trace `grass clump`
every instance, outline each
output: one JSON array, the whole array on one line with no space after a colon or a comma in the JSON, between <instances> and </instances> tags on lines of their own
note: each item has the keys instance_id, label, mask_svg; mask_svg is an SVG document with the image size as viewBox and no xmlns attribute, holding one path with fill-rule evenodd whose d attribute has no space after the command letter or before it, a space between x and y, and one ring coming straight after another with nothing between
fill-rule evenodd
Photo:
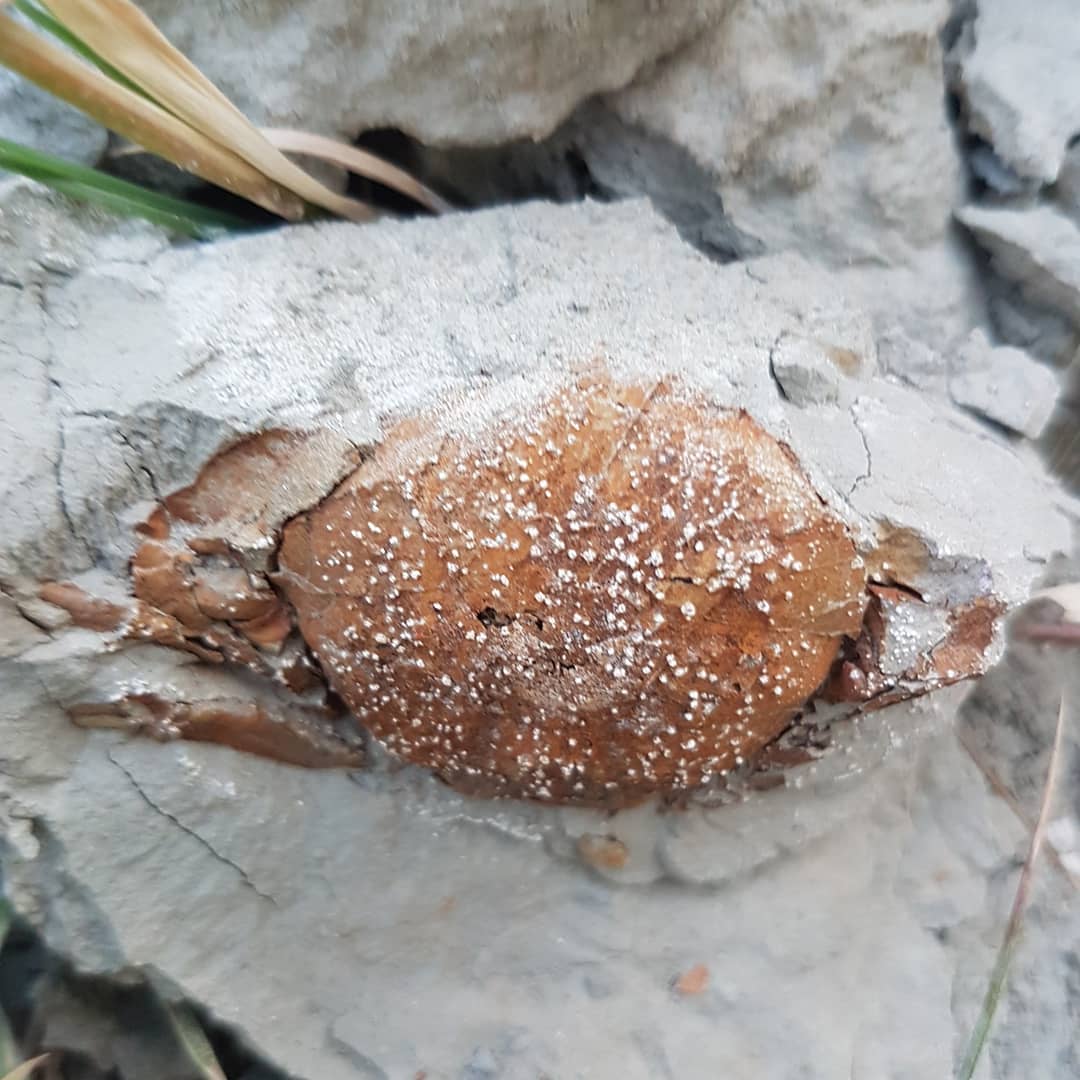
<instances>
[{"instance_id":1,"label":"grass clump","mask_svg":"<svg viewBox=\"0 0 1080 1080\"><path fill-rule=\"evenodd\" d=\"M99 171L74 164L63 159L0 138L0 169L21 174L44 184L74 199L90 203L124 216L140 217L178 233L199 238L207 238L218 233L248 227L249 223L242 218L189 201L170 197Z\"/></svg>"},{"instance_id":2,"label":"grass clump","mask_svg":"<svg viewBox=\"0 0 1080 1080\"><path fill-rule=\"evenodd\" d=\"M397 190L436 213L447 207L440 198L406 173L364 151L307 132L263 131L254 125L183 54L176 50L132 0L0 0L0 66L7 67L143 149L288 221L300 221L315 211L362 222L376 216L373 207L330 189L287 157L285 151L318 157ZM7 144L1 167L39 179L75 196L121 212L136 213L193 236L208 227L206 218L181 199L155 203L154 194L131 184L122 190L87 176L78 166L52 159L45 163L26 148Z\"/></svg>"}]
</instances>

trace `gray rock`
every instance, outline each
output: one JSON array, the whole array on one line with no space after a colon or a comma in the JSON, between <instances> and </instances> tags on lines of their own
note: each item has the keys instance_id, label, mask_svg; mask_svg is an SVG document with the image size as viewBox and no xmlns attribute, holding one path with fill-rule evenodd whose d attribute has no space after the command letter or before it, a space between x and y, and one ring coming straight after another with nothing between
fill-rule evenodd
<instances>
[{"instance_id":1,"label":"gray rock","mask_svg":"<svg viewBox=\"0 0 1080 1080\"><path fill-rule=\"evenodd\" d=\"M1014 640L1003 664L980 683L961 712L960 729L976 760L1007 788L1027 822L1035 820L1043 793L1061 694L1067 701L1066 732L1047 844L1035 869L1036 880L1020 943L1012 961L1006 995L992 1030L989 1051L993 1077L1053 1075L1061 1062L1080 1060L1080 1034L1074 1024L1062 1024L1059 1017L1076 1006L1075 957L1080 934L1080 914L1076 906L1075 815L1079 803L1080 743L1076 736L1076 702L1080 700L1080 671L1070 651ZM973 1018L978 1009L989 969L1017 885L1019 860L990 880L984 912L959 924L954 933L960 965L956 985L967 1002L958 1002L960 1015ZM1049 568L1048 584L1080 581L1080 533L1075 533L1070 555ZM967 823L973 856L989 864L998 845ZM997 926L991 937L981 933L989 915ZM964 818L956 802L946 810Z\"/></svg>"},{"instance_id":2,"label":"gray rock","mask_svg":"<svg viewBox=\"0 0 1080 1080\"><path fill-rule=\"evenodd\" d=\"M335 0L274 0L254 6L235 0L210 8L199 5L179 7L168 0L142 0L141 6L177 46L247 114L260 123L314 130L351 139L365 130L394 127L431 144L488 145L514 138L546 136L580 103L594 94L624 87L645 67L689 43L731 3L727 0L656 5L648 0L624 0L600 6L580 0L495 0L452 6L435 0L398 4L386 0L344 7Z\"/></svg>"},{"instance_id":3,"label":"gray rock","mask_svg":"<svg viewBox=\"0 0 1080 1080\"><path fill-rule=\"evenodd\" d=\"M850 295L885 324L901 319L915 337L941 345L968 330L970 299L961 256L947 241L949 216L961 190L960 165L940 102L943 90L938 35L951 10L947 0L907 0L882 6L851 0L823 5L812 0L785 0L767 5L737 4L689 47L645 73L607 103L627 121L680 146L711 174L729 220L769 251L793 249L832 268Z\"/></svg>"},{"instance_id":4,"label":"gray rock","mask_svg":"<svg viewBox=\"0 0 1080 1080\"><path fill-rule=\"evenodd\" d=\"M50 153L77 164L93 166L100 161L106 149L108 137L106 130L77 110L6 69L0 69L0 136L37 150Z\"/></svg>"},{"instance_id":5,"label":"gray rock","mask_svg":"<svg viewBox=\"0 0 1080 1080\"><path fill-rule=\"evenodd\" d=\"M912 338L899 327L895 326L883 331L878 341L879 362L883 371L915 387L938 396L947 395L947 365L943 355L922 341Z\"/></svg>"},{"instance_id":6,"label":"gray rock","mask_svg":"<svg viewBox=\"0 0 1080 1080\"><path fill-rule=\"evenodd\" d=\"M581 813L464 799L411 769L346 773L293 768L205 744L158 743L73 727L63 709L85 695L136 686L225 696L251 693L249 679L151 645L111 652L98 634L61 627L52 633L5 610L0 706L0 844L5 888L20 910L78 969L103 974L148 964L290 1073L327 1078L465 1075L487 1047L503 1077L570 1076L585 1063L628 1077L761 1074L804 1062L807 1080L848 1075L945 1076L953 1064L956 952L927 930L968 920L988 877L1014 857L1021 831L997 806L945 731L956 695L937 695L852 725L844 749L800 773L790 787L735 806L665 815L648 806L594 822L629 848L625 887L565 857L584 830ZM524 206L404 224L309 226L202 247L169 248L152 228L69 218L61 205L21 185L2 195L4 387L22 396L3 415L0 525L0 573L13 596L43 574L74 578L99 595L122 595L132 524L150 496L188 483L201 463L242 432L275 425L316 426L365 447L398 419L453 397L475 402L464 423L482 425L493 407L526 410L551 384L602 354L616 373L643 379L672 373L721 404L744 407L792 448L861 536L886 518L934 543L925 590L966 597L989 581L1006 606L1022 601L1044 562L1069 536L1039 471L955 412L873 373L874 335L821 271L789 254L721 268L695 252L644 203ZM801 406L781 396L769 370L769 355L786 334L861 358L855 392ZM925 757L937 763L916 825L908 812L912 772ZM672 979L699 963L710 969L701 995L673 994ZM981 829L978 864L965 859L966 827Z\"/></svg>"},{"instance_id":7,"label":"gray rock","mask_svg":"<svg viewBox=\"0 0 1080 1080\"><path fill-rule=\"evenodd\" d=\"M1054 410L1060 390L1060 383L1056 373L1021 350L1010 346L993 347L982 332L975 331L954 357L950 365L949 388L953 401L1033 440L1041 435Z\"/></svg>"},{"instance_id":8,"label":"gray rock","mask_svg":"<svg viewBox=\"0 0 1080 1080\"><path fill-rule=\"evenodd\" d=\"M981 142L973 146L967 154L967 163L976 177L996 194L1011 197L1028 197L1036 194L1042 186L1039 180L1019 175L999 158L990 144Z\"/></svg>"},{"instance_id":9,"label":"gray rock","mask_svg":"<svg viewBox=\"0 0 1080 1080\"><path fill-rule=\"evenodd\" d=\"M351 137L390 126L420 140L416 158L469 205L513 199L522 180L535 193L573 198L584 180L587 191L613 196L646 195L701 249L722 259L793 249L832 268L859 303L886 323L901 319L915 338L944 345L971 329L971 295L964 252L948 238L949 214L961 191L960 165L943 111L939 34L950 10L947 0L907 0L883 10L854 0L822 6L812 0L787 0L764 9L730 0L657 4L635 0L597 6L578 0L487 1L468 5L371 3L344 12L331 0L249 5L233 0L210 9L143 0L143 6L173 40L256 121ZM448 162L441 153L486 148L492 153ZM532 144L556 131L551 143Z\"/></svg>"},{"instance_id":10,"label":"gray rock","mask_svg":"<svg viewBox=\"0 0 1080 1080\"><path fill-rule=\"evenodd\" d=\"M544 196L564 203L588 196L616 199L647 196L689 243L720 261L763 254L762 241L739 229L726 214L714 171L670 137L624 121L613 108L618 96L608 99L593 98L583 104L550 137L542 141L524 140L485 149L414 147L412 164L433 186L468 206L486 206Z\"/></svg>"},{"instance_id":11,"label":"gray rock","mask_svg":"<svg viewBox=\"0 0 1080 1080\"><path fill-rule=\"evenodd\" d=\"M1059 211L1047 204L1029 209L1016 209L979 206L967 206L957 211L956 216L990 255L993 268L1003 277L1017 285L1024 298L1037 305L1054 309L1066 316L1076 325L1080 325L1080 227Z\"/></svg>"},{"instance_id":12,"label":"gray rock","mask_svg":"<svg viewBox=\"0 0 1080 1080\"><path fill-rule=\"evenodd\" d=\"M1002 341L1020 348L1058 370L1068 367L1080 344L1080 327L1067 315L1039 304L1033 304L1023 296L1019 287L995 274L987 274L989 316L996 335Z\"/></svg>"},{"instance_id":13,"label":"gray rock","mask_svg":"<svg viewBox=\"0 0 1080 1080\"><path fill-rule=\"evenodd\" d=\"M1045 0L1035 9L1019 0L979 0L974 21L956 44L952 60L957 72L956 82L964 103L968 129L991 144L997 156L1018 175L1049 185L1057 178L1069 143L1077 128L1080 92L1075 73L1080 62L1080 28L1072 0Z\"/></svg>"},{"instance_id":14,"label":"gray rock","mask_svg":"<svg viewBox=\"0 0 1080 1080\"><path fill-rule=\"evenodd\" d=\"M781 337L772 350L770 361L773 374L787 399L797 405L836 404L844 397L849 405L855 391L854 380L874 372L876 365L875 349L871 341L871 348L861 354L850 349L839 350L811 339L788 334Z\"/></svg>"}]
</instances>

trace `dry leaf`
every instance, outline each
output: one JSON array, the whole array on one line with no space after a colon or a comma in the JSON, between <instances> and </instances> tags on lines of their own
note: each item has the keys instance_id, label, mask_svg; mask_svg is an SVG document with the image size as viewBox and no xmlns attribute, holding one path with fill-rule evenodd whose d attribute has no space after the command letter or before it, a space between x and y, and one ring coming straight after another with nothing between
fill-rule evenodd
<instances>
[{"instance_id":1,"label":"dry leaf","mask_svg":"<svg viewBox=\"0 0 1080 1080\"><path fill-rule=\"evenodd\" d=\"M298 220L305 210L301 201L232 152L193 129L156 104L121 85L50 40L7 17L0 14L0 63L84 112L94 120L206 180L227 189L286 219Z\"/></svg>"},{"instance_id":2,"label":"dry leaf","mask_svg":"<svg viewBox=\"0 0 1080 1080\"><path fill-rule=\"evenodd\" d=\"M166 39L146 15L128 0L44 0L50 11L95 52L138 85L166 109L207 138L227 148L264 175L304 199L351 220L370 220L375 212L366 205L330 190L280 153L244 115L211 82Z\"/></svg>"},{"instance_id":3,"label":"dry leaf","mask_svg":"<svg viewBox=\"0 0 1080 1080\"><path fill-rule=\"evenodd\" d=\"M273 128L262 128L262 132L277 149L289 153L301 154L317 158L389 187L413 199L434 213L443 213L453 210L451 206L435 192L418 181L407 172L364 150L322 135L298 130Z\"/></svg>"},{"instance_id":4,"label":"dry leaf","mask_svg":"<svg viewBox=\"0 0 1080 1080\"><path fill-rule=\"evenodd\" d=\"M52 1054L46 1053L29 1060L21 1064L4 1076L2 1080L29 1080L35 1070L46 1063L50 1058Z\"/></svg>"}]
</instances>

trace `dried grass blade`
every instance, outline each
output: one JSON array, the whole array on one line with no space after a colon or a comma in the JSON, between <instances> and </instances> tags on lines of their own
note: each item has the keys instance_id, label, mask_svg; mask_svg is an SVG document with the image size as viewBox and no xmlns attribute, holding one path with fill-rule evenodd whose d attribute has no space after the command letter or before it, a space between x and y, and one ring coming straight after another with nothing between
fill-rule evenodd
<instances>
[{"instance_id":1,"label":"dried grass blade","mask_svg":"<svg viewBox=\"0 0 1080 1080\"><path fill-rule=\"evenodd\" d=\"M229 190L285 218L297 221L304 213L303 203L290 192L265 176L240 157L190 127L153 102L119 84L44 37L0 13L0 63L89 115L100 123L200 177Z\"/></svg>"},{"instance_id":2,"label":"dried grass blade","mask_svg":"<svg viewBox=\"0 0 1080 1080\"><path fill-rule=\"evenodd\" d=\"M1069 622L1080 622L1080 582L1059 585L1041 590L1033 595L1032 600L1050 599L1060 606L1064 611L1064 617Z\"/></svg>"},{"instance_id":3,"label":"dried grass blade","mask_svg":"<svg viewBox=\"0 0 1080 1080\"><path fill-rule=\"evenodd\" d=\"M983 1050L998 1006L1005 989L1010 964L1017 945L1031 891L1034 867L1043 844L1050 817L1064 736L1066 706L1063 694L1060 706L1039 813L1030 841L1028 852L1021 873L1005 933L998 953L984 1000L963 1061L957 1074L958 1080L971 1080Z\"/></svg>"},{"instance_id":4,"label":"dried grass blade","mask_svg":"<svg viewBox=\"0 0 1080 1080\"><path fill-rule=\"evenodd\" d=\"M51 1055L47 1053L38 1056L23 1063L5 1075L2 1080L27 1080L33 1073L36 1069L44 1064L50 1059Z\"/></svg>"},{"instance_id":5,"label":"dried grass blade","mask_svg":"<svg viewBox=\"0 0 1080 1080\"><path fill-rule=\"evenodd\" d=\"M198 1071L203 1080L227 1080L219 1063L208 1038L196 1019L184 1005L163 1001L163 1005L170 1024L189 1061Z\"/></svg>"},{"instance_id":6,"label":"dried grass blade","mask_svg":"<svg viewBox=\"0 0 1080 1080\"><path fill-rule=\"evenodd\" d=\"M163 107L196 130L236 154L267 177L311 203L353 220L370 220L375 212L363 203L332 191L275 149L259 130L185 57L130 0L43 0L48 9L70 30L110 64L134 82Z\"/></svg>"},{"instance_id":7,"label":"dried grass blade","mask_svg":"<svg viewBox=\"0 0 1080 1080\"><path fill-rule=\"evenodd\" d=\"M389 163L369 152L322 135L298 130L277 128L262 128L262 134L278 149L287 153L301 154L317 158L389 187L412 199L436 214L448 212L453 209L449 203L406 171Z\"/></svg>"},{"instance_id":8,"label":"dried grass blade","mask_svg":"<svg viewBox=\"0 0 1080 1080\"><path fill-rule=\"evenodd\" d=\"M1012 791L976 743L972 729L965 725L960 725L957 729L958 740L981 773L991 789L1009 808L1025 830L1030 834L1035 829L1035 824ZM1076 889L1080 890L1080 879L1069 870L1058 851L1049 840L1044 840L1043 846L1047 854L1062 875Z\"/></svg>"},{"instance_id":9,"label":"dried grass blade","mask_svg":"<svg viewBox=\"0 0 1080 1080\"><path fill-rule=\"evenodd\" d=\"M37 0L13 0L13 5L22 15L41 29L51 34L76 53L97 67L113 80L140 94L141 90L121 73L110 66L50 14L38 5ZM1 4L7 0L0 0Z\"/></svg>"},{"instance_id":10,"label":"dried grass blade","mask_svg":"<svg viewBox=\"0 0 1080 1080\"><path fill-rule=\"evenodd\" d=\"M1029 622L1018 628L1017 632L1019 636L1031 641L1051 642L1066 645L1080 645L1080 623L1069 622L1053 623L1041 623Z\"/></svg>"}]
</instances>

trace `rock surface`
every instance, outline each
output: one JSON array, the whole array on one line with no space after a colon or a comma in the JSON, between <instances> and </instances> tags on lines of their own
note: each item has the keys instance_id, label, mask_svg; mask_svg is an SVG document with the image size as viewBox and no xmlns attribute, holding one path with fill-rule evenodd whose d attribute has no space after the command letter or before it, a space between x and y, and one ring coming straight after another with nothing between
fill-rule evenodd
<instances>
[{"instance_id":1,"label":"rock surface","mask_svg":"<svg viewBox=\"0 0 1080 1080\"><path fill-rule=\"evenodd\" d=\"M300 5L281 0L253 6L234 0L211 8L142 0L141 6L171 40L258 123L310 129L350 139L367 130L394 126L430 144L491 144L514 138L547 136L574 107L594 94L622 88L644 68L685 45L730 5L730 0L657 5L643 0L623 0L598 6L581 0L485 0L483 4L450 5L434 0L402 5L384 1L344 7L333 0L308 0Z\"/></svg>"},{"instance_id":2,"label":"rock surface","mask_svg":"<svg viewBox=\"0 0 1080 1080\"><path fill-rule=\"evenodd\" d=\"M940 55L935 38L948 15L948 5L937 0L907 0L898 4L832 3L825 12L808 0L786 0L768 9L742 3L680 55L644 75L612 101L620 116L677 142L714 173L727 208L741 228L760 238L769 250L796 246L838 266L848 260L894 264L916 251L941 244L950 207L958 193L959 173L950 133L937 103L941 92Z\"/></svg>"},{"instance_id":3,"label":"rock surface","mask_svg":"<svg viewBox=\"0 0 1080 1080\"><path fill-rule=\"evenodd\" d=\"M97 164L105 152L108 137L106 130L80 113L6 69L0 69L0 136L31 148L56 155L74 163L92 166Z\"/></svg>"},{"instance_id":4,"label":"rock surface","mask_svg":"<svg viewBox=\"0 0 1080 1080\"><path fill-rule=\"evenodd\" d=\"M5 505L19 508L0 525L4 702L0 703L0 807L5 887L52 946L92 973L150 964L294 1074L325 1077L567 1074L619 1060L622 1075L780 1075L798 1060L809 1077L945 1075L982 986L956 979L997 912L985 907L989 885L1013 868L1024 830L987 790L944 727L957 690L890 707L835 733L840 749L791 774L799 780L741 804L658 815L652 804L609 818L594 812L466 800L411 769L355 772L305 770L197 742L165 744L72 725L65 711L96 696L156 692L229 698L252 692L248 673L150 643L115 648L38 597L39 580L66 577L106 604L130 603L127 567L158 500L193 483L208 460L251 430L315 428L337 438L341 456L300 480L329 486L351 449L374 446L392 425L443 399L471 402L479 429L500 409L526 411L551 385L602 355L617 374L641 378L668 371L721 405L738 405L794 450L821 494L842 510L859 542L888 544L895 569L940 605L878 642L888 671L904 672L940 638L943 614L975 595L1019 603L1051 554L1069 543L1067 522L1032 463L953 411L876 375L876 335L823 274L791 255L723 268L707 262L642 203L561 208L539 205L417 223L303 228L201 248L168 246L159 234L137 226L107 227L16 185L2 195L4 248L2 372L15 393L4 409ZM786 334L844 357L837 393L800 404L781 394L769 361ZM266 561L261 517L227 505L222 520L250 526L241 556ZM696 994L671 989L702 964L711 975ZM912 566L913 536L933 546ZM997 641L963 664L992 659Z\"/></svg>"},{"instance_id":5,"label":"rock surface","mask_svg":"<svg viewBox=\"0 0 1080 1080\"><path fill-rule=\"evenodd\" d=\"M1064 214L1049 205L1033 208L1016 209L984 206L967 206L957 212L957 218L989 253L995 270L1018 287L1025 299L1041 307L1060 312L1075 325L1080 325L1080 228Z\"/></svg>"},{"instance_id":6,"label":"rock surface","mask_svg":"<svg viewBox=\"0 0 1080 1080\"><path fill-rule=\"evenodd\" d=\"M982 332L976 331L956 354L949 375L949 391L954 401L1014 431L1034 440L1041 435L1055 408L1060 388L1059 380L1053 370L1035 360L1019 349L1007 346L992 347Z\"/></svg>"},{"instance_id":7,"label":"rock surface","mask_svg":"<svg viewBox=\"0 0 1080 1080\"><path fill-rule=\"evenodd\" d=\"M958 87L962 95L968 128L991 145L999 158L1018 175L1044 185L1056 181L1069 145L1077 131L1080 91L1075 75L1080 59L1080 29L1071 0L1044 0L1036 11L1017 0L977 0L975 15L955 46L953 60L958 68Z\"/></svg>"},{"instance_id":8,"label":"rock surface","mask_svg":"<svg viewBox=\"0 0 1080 1080\"><path fill-rule=\"evenodd\" d=\"M962 258L948 235L948 218L961 190L960 165L941 106L941 55L937 39L950 12L945 0L907 0L901 3L833 2L824 8L810 0L788 0L772 5L738 4L688 48L647 72L619 94L608 96L609 105L623 120L682 149L712 177L712 186L748 252L792 249L833 269L882 328L901 323L912 336L941 349L966 332L971 316L971 296Z\"/></svg>"},{"instance_id":9,"label":"rock surface","mask_svg":"<svg viewBox=\"0 0 1080 1080\"><path fill-rule=\"evenodd\" d=\"M974 672L998 655L993 613L979 612L979 647L948 640L950 614L973 596L1015 606L1072 535L1022 437L1008 440L953 408L950 397L1028 435L1040 427L1055 374L1004 348L955 349L984 313L948 224L961 183L939 65L946 0L675 4L544 2L450 5L223 4L213 10L146 0L146 9L255 119L344 135L393 126L421 140L420 157L465 154L436 170L472 205L533 195L647 197L700 252L745 266L710 266L642 205L523 208L363 231L327 226L192 249L54 202L25 184L0 186L0 686L0 871L4 888L60 957L110 983L133 966L149 965L293 1075L328 1077L606 1075L614 1061L620 1076L944 1077L975 1020L1040 794L1061 676L1047 647L1019 646L965 705L962 750L948 727L962 688L892 705L851 724L827 704L798 735L810 748L832 716L832 751L804 764L807 745L785 745L762 793L659 815L652 803L615 814L464 799L410 767L399 771L324 706L265 582L277 527L331 488L399 422L445 399L461 400L480 430L500 410L525 412L598 358L637 381L668 370L720 405L740 404L802 459L817 492L931 602L879 586L874 626L833 674L846 694L870 671L911 693L955 665ZM1065 368L1080 341L1075 126L1077 21L1067 0L1027 8L1009 0L975 0L945 29L962 146L980 199L958 216L993 260L986 299L998 338ZM1050 834L1062 858L1046 858L983 1074L993 1078L1072 1075L1080 1066L1076 1013L1076 836L1073 744ZM249 446L270 447L271 497L203 501L205 476L252 465ZM354 772L303 769L206 743L135 738L213 738L264 751L269 716L279 758L367 764ZM60 1003L57 1036L108 1064L95 1021ZM1049 430L1075 450L1079 368ZM35 109L6 103L0 80L0 119L34 142ZM99 154L100 133L73 130L70 153ZM989 788L974 759L1016 794L1016 814ZM313 714L324 742L301 738Z\"/></svg>"},{"instance_id":10,"label":"rock surface","mask_svg":"<svg viewBox=\"0 0 1080 1080\"><path fill-rule=\"evenodd\" d=\"M958 217L990 256L992 273L984 275L989 315L999 340L1022 348L1064 372L1061 401L1040 442L1054 469L1075 490L1080 489L1080 463L1074 437L1079 415L1080 369L1075 360L1080 337L1080 314L1075 267L1078 250L1077 156L1074 146L1080 90L1075 74L1080 53L1080 30L1069 0L1053 0L1034 11L1012 0L978 0L957 10L954 41L948 56L949 83L960 104L958 121L978 194L986 200L963 210Z\"/></svg>"},{"instance_id":11,"label":"rock surface","mask_svg":"<svg viewBox=\"0 0 1080 1080\"><path fill-rule=\"evenodd\" d=\"M514 199L523 181L544 193L591 191L610 197L647 196L701 248L724 259L792 249L833 269L881 325L900 322L915 338L942 347L962 338L972 326L972 289L964 253L949 237L950 214L962 191L960 164L943 111L940 34L951 11L947 0L903 0L899 3L785 1L768 7L724 0L654 4L631 0L597 6L574 0L492 1L462 6L373 3L344 12L330 0L252 6L233 2L207 9L143 0L143 6L173 40L255 120L312 129L350 138L392 127L419 141L416 156L433 182L471 205ZM448 163L443 152L467 151L470 160Z\"/></svg>"}]
</instances>

